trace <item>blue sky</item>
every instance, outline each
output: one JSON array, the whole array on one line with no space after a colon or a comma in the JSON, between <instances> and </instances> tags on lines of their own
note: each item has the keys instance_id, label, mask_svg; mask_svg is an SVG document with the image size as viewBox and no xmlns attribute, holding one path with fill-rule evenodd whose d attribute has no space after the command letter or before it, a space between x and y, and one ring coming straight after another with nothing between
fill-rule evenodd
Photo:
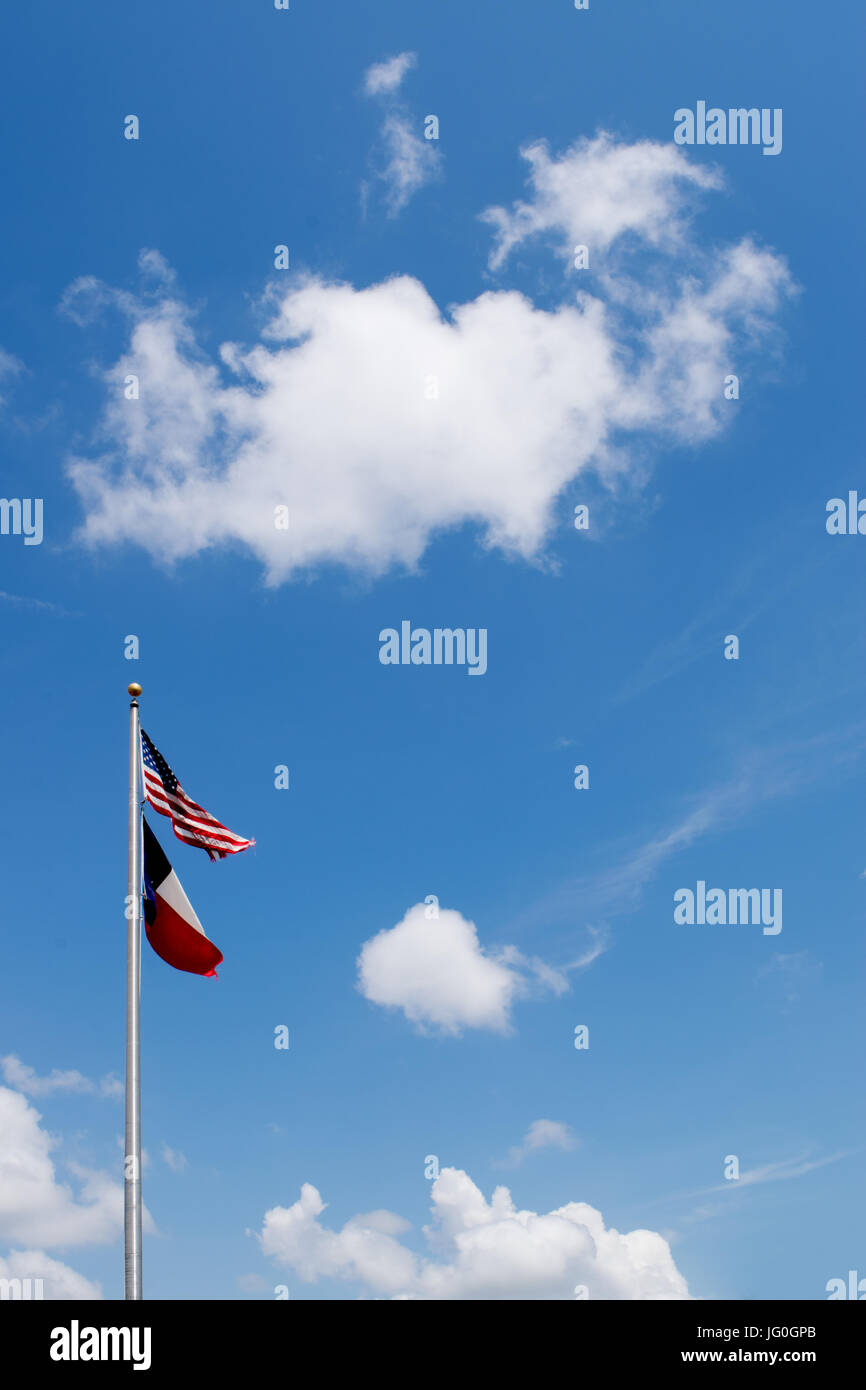
<instances>
[{"instance_id":1,"label":"blue sky","mask_svg":"<svg viewBox=\"0 0 866 1390\"><path fill-rule=\"evenodd\" d=\"M397 1297L627 1297L824 1298L826 1281L863 1267L861 1067L864 666L861 535L828 536L826 502L865 487L859 411L862 181L858 176L863 46L854 5L838 6L831 26L805 3L694 5L442 4L429 7L238 3L178 7L156 0L148 8L36 6L3 20L4 250L0 265L3 496L44 499L43 543L1 535L4 907L0 1040L7 1133L0 1272L46 1274L50 1292L119 1297L122 1104L105 1076L123 1076L127 682L142 682L142 722L191 794L257 848L214 866L150 818L201 920L226 957L217 982L175 973L144 946L142 1019L147 1298ZM784 148L675 146L674 110L698 103L784 110ZM697 885L782 889L784 927L675 925L673 893ZM380 663L379 632L412 625L487 630L487 670ZM285 501L290 530L276 531L271 510ZM123 659L126 635L140 637L140 660ZM123 138L127 114L140 116L140 140ZM723 398L726 374L739 375L739 400ZM140 377L140 400L123 397L127 374Z\"/></svg>"}]
</instances>

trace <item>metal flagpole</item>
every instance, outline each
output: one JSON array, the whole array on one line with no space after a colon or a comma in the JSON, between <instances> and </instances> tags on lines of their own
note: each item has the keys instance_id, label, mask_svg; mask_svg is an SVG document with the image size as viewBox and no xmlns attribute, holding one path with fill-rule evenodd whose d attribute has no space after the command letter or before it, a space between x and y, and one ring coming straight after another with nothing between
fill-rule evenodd
<instances>
[{"instance_id":1,"label":"metal flagpole","mask_svg":"<svg viewBox=\"0 0 866 1390\"><path fill-rule=\"evenodd\" d=\"M142 1213L140 1091L140 990L142 883L140 753L140 731L138 697L142 692L141 686L134 682L127 687L131 698L129 744L129 817L127 927L127 1001L126 1036L124 1197L124 1251L125 1299L142 1300Z\"/></svg>"}]
</instances>

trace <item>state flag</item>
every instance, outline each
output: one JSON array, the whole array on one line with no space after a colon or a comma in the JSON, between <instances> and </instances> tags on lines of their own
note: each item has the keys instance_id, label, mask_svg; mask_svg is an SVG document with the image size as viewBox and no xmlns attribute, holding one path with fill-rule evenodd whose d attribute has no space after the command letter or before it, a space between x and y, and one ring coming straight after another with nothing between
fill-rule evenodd
<instances>
[{"instance_id":1,"label":"state flag","mask_svg":"<svg viewBox=\"0 0 866 1390\"><path fill-rule=\"evenodd\" d=\"M151 946L162 959L177 969L205 976L216 976L216 968L223 960L222 954L208 938L161 846L143 817L143 884L145 931Z\"/></svg>"}]
</instances>

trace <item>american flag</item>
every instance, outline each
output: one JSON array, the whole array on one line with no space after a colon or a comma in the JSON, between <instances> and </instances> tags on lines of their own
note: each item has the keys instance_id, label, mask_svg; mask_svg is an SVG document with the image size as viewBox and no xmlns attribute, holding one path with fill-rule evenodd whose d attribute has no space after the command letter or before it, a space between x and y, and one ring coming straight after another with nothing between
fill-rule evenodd
<instances>
[{"instance_id":1,"label":"american flag","mask_svg":"<svg viewBox=\"0 0 866 1390\"><path fill-rule=\"evenodd\" d=\"M211 859L215 860L244 850L256 843L230 831L186 794L165 759L142 728L141 733L142 761L145 793L148 800L155 810L171 819L175 835L187 844L205 849Z\"/></svg>"}]
</instances>

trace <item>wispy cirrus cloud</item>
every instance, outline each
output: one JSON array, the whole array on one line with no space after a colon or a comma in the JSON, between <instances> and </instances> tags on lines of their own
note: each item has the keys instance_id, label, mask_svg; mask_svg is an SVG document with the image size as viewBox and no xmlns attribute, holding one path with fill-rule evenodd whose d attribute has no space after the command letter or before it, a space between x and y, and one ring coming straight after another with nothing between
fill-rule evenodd
<instances>
[{"instance_id":1,"label":"wispy cirrus cloud","mask_svg":"<svg viewBox=\"0 0 866 1390\"><path fill-rule=\"evenodd\" d=\"M165 1163L173 1172L180 1173L184 1172L188 1165L188 1161L186 1155L179 1151L172 1149L168 1144L164 1143L162 1148L161 1155Z\"/></svg>"},{"instance_id":2,"label":"wispy cirrus cloud","mask_svg":"<svg viewBox=\"0 0 866 1390\"><path fill-rule=\"evenodd\" d=\"M7 1084L19 1091L35 1097L58 1093L87 1094L97 1094L116 1099L123 1095L122 1083L112 1074L108 1074L98 1082L91 1080L75 1069L65 1070L53 1069L47 1076L39 1076L35 1069L24 1063L13 1053L0 1058L0 1069Z\"/></svg>"},{"instance_id":3,"label":"wispy cirrus cloud","mask_svg":"<svg viewBox=\"0 0 866 1390\"><path fill-rule=\"evenodd\" d=\"M512 930L565 920L582 924L588 920L603 924L593 930L604 931L610 919L637 910L645 890L666 863L707 837L749 819L763 805L795 793L827 777L852 771L866 754L866 725L853 725L809 738L756 748L743 753L729 777L692 794L661 828L642 838L634 837L595 851L595 858L609 861L607 867L568 880L509 921Z\"/></svg>"},{"instance_id":4,"label":"wispy cirrus cloud","mask_svg":"<svg viewBox=\"0 0 866 1390\"><path fill-rule=\"evenodd\" d=\"M0 590L0 601L32 610L42 611L64 617L72 617L79 616L50 601L41 600L32 597L12 594Z\"/></svg>"},{"instance_id":5,"label":"wispy cirrus cloud","mask_svg":"<svg viewBox=\"0 0 866 1390\"><path fill-rule=\"evenodd\" d=\"M23 362L15 356L2 348L0 348L0 385L17 377L25 370ZM0 393L0 408L5 404L4 396Z\"/></svg>"},{"instance_id":6,"label":"wispy cirrus cloud","mask_svg":"<svg viewBox=\"0 0 866 1390\"><path fill-rule=\"evenodd\" d=\"M691 1195L701 1195L726 1191L732 1191L762 1184L788 1180L800 1177L848 1157L852 1151L845 1150L817 1159L809 1159L804 1155L789 1159L774 1161L740 1173L739 1177L700 1191Z\"/></svg>"},{"instance_id":7,"label":"wispy cirrus cloud","mask_svg":"<svg viewBox=\"0 0 866 1390\"><path fill-rule=\"evenodd\" d=\"M541 1119L532 1122L519 1145L512 1146L506 1159L493 1163L497 1167L518 1167L527 1157L546 1149L553 1149L566 1152L574 1151L580 1141L567 1124L555 1121Z\"/></svg>"},{"instance_id":8,"label":"wispy cirrus cloud","mask_svg":"<svg viewBox=\"0 0 866 1390\"><path fill-rule=\"evenodd\" d=\"M442 162L437 143L425 137L421 131L422 123L410 114L407 105L396 97L406 73L417 65L417 55L412 52L404 52L368 68L365 73L363 89L366 95L380 99L384 108L380 137L381 148L375 178L383 187L388 216L396 217L420 189L440 175ZM371 189L369 182L362 184L362 205L366 208Z\"/></svg>"}]
</instances>

